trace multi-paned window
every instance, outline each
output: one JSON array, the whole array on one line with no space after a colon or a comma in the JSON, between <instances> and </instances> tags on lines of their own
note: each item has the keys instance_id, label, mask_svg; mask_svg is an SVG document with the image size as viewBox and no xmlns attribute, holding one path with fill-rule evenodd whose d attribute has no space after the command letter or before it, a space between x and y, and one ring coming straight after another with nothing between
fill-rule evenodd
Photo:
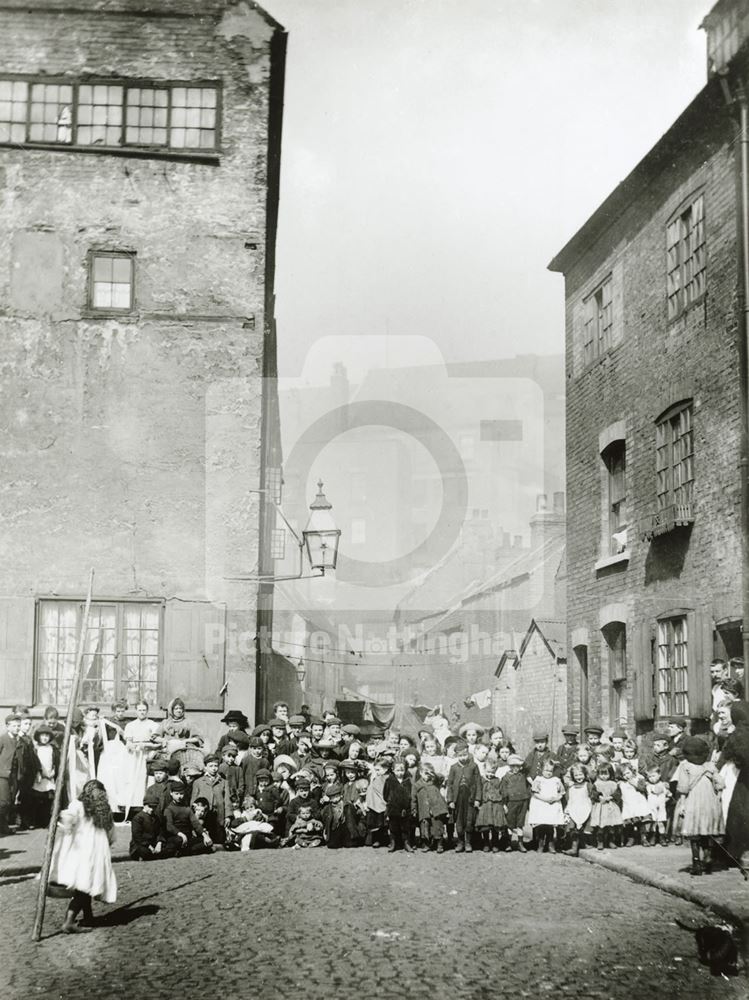
<instances>
[{"instance_id":1,"label":"multi-paned window","mask_svg":"<svg viewBox=\"0 0 749 1000\"><path fill-rule=\"evenodd\" d=\"M688 683L688 647L687 616L679 616L658 622L658 713L660 717L689 716Z\"/></svg>"},{"instance_id":2,"label":"multi-paned window","mask_svg":"<svg viewBox=\"0 0 749 1000\"><path fill-rule=\"evenodd\" d=\"M608 554L614 555L626 549L626 542L621 534L627 526L626 493L626 443L622 440L615 440L603 451L602 456L607 472L607 487Z\"/></svg>"},{"instance_id":3,"label":"multi-paned window","mask_svg":"<svg viewBox=\"0 0 749 1000\"><path fill-rule=\"evenodd\" d=\"M656 464L658 509L662 510L671 505L687 505L692 503L694 477L693 454L692 403L681 404L675 411L670 411L656 423Z\"/></svg>"},{"instance_id":4,"label":"multi-paned window","mask_svg":"<svg viewBox=\"0 0 749 1000\"><path fill-rule=\"evenodd\" d=\"M170 149L182 152L209 152L218 150L220 93L217 83L110 81L41 80L32 78L0 79L0 144L59 144L82 147Z\"/></svg>"},{"instance_id":5,"label":"multi-paned window","mask_svg":"<svg viewBox=\"0 0 749 1000\"><path fill-rule=\"evenodd\" d=\"M131 312L134 305L134 254L124 252L92 251L89 257L89 309L110 312Z\"/></svg>"},{"instance_id":6,"label":"multi-paned window","mask_svg":"<svg viewBox=\"0 0 749 1000\"><path fill-rule=\"evenodd\" d=\"M157 603L92 603L84 645L80 700L91 703L109 703L122 697L132 704L143 698L150 702L156 701L161 638L161 605ZM81 601L43 600L39 602L36 673L36 700L46 704L66 704L70 698L76 659L78 635L85 607Z\"/></svg>"},{"instance_id":7,"label":"multi-paned window","mask_svg":"<svg viewBox=\"0 0 749 1000\"><path fill-rule=\"evenodd\" d=\"M613 281L610 275L585 301L585 313L583 346L584 364L589 364L596 358L601 356L613 346Z\"/></svg>"},{"instance_id":8,"label":"multi-paned window","mask_svg":"<svg viewBox=\"0 0 749 1000\"><path fill-rule=\"evenodd\" d=\"M673 320L703 295L706 283L706 259L704 213L704 196L699 194L687 208L679 212L667 226L667 284L668 318Z\"/></svg>"}]
</instances>

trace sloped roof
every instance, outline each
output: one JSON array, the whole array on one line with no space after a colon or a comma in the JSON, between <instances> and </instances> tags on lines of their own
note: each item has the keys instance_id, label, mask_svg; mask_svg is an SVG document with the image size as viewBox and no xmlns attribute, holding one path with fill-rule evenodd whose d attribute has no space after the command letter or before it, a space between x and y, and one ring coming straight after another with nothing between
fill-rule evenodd
<instances>
[{"instance_id":1,"label":"sloped roof","mask_svg":"<svg viewBox=\"0 0 749 1000\"><path fill-rule=\"evenodd\" d=\"M566 622L562 620L550 619L532 619L518 655L521 661L530 640L534 631L538 631L551 655L557 658L566 660Z\"/></svg>"}]
</instances>

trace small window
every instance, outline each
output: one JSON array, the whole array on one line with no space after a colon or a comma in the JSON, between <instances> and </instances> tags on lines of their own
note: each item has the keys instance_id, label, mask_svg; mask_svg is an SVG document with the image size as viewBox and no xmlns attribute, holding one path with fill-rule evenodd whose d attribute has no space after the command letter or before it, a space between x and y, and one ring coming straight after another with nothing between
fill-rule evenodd
<instances>
[{"instance_id":1,"label":"small window","mask_svg":"<svg viewBox=\"0 0 749 1000\"><path fill-rule=\"evenodd\" d=\"M615 555L624 551L627 547L626 466L626 443L622 440L616 440L609 445L601 455L607 470L607 491L605 516L608 528L606 543L603 554Z\"/></svg>"},{"instance_id":2,"label":"small window","mask_svg":"<svg viewBox=\"0 0 749 1000\"><path fill-rule=\"evenodd\" d=\"M613 278L609 276L585 301L585 314L583 347L584 365L588 364L608 351L613 345Z\"/></svg>"},{"instance_id":3,"label":"small window","mask_svg":"<svg viewBox=\"0 0 749 1000\"><path fill-rule=\"evenodd\" d=\"M664 510L674 505L687 507L692 505L694 480L693 453L692 407L690 403L681 406L676 412L671 412L656 424L656 465L658 510Z\"/></svg>"},{"instance_id":4,"label":"small window","mask_svg":"<svg viewBox=\"0 0 749 1000\"><path fill-rule=\"evenodd\" d=\"M660 717L677 716L689 717L688 682L688 640L686 616L680 616L658 622L658 704Z\"/></svg>"},{"instance_id":5,"label":"small window","mask_svg":"<svg viewBox=\"0 0 749 1000\"><path fill-rule=\"evenodd\" d=\"M704 295L706 283L706 262L704 212L704 199L701 194L683 211L678 214L667 226L667 282L668 318L673 320Z\"/></svg>"},{"instance_id":6,"label":"small window","mask_svg":"<svg viewBox=\"0 0 749 1000\"><path fill-rule=\"evenodd\" d=\"M134 305L134 254L119 252L93 252L90 257L90 290L89 305L93 310L111 312L131 312Z\"/></svg>"}]
</instances>

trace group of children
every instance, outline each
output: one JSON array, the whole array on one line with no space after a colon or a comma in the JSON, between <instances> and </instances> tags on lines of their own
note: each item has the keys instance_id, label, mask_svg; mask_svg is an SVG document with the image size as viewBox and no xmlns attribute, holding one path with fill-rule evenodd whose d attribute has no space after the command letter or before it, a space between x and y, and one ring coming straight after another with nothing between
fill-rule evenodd
<instances>
[{"instance_id":1,"label":"group of children","mask_svg":"<svg viewBox=\"0 0 749 1000\"><path fill-rule=\"evenodd\" d=\"M215 753L166 742L151 754L142 808L133 811L130 853L134 859L147 860L189 854L268 847L361 847L465 853L529 850L578 853L581 846L614 847L692 842L695 874L711 870L713 839L724 833L720 777L706 741L685 735L682 720L670 720L668 734L656 733L647 752L617 729L604 744L602 726L589 725L580 744L576 727L564 727L565 742L553 753L546 732L534 732L534 748L523 760L498 726L488 731L470 722L455 735L425 727L416 739L393 732L365 742L357 726L345 725L329 712L322 720L306 715L289 716L287 706L279 704L271 721L252 730L243 712L229 711ZM0 832L5 831L14 805L28 825L46 825L60 758L61 724L53 708L33 732L30 716L18 710L6 719L6 733L0 739ZM11 780L17 792L11 802Z\"/></svg>"},{"instance_id":2,"label":"group of children","mask_svg":"<svg viewBox=\"0 0 749 1000\"><path fill-rule=\"evenodd\" d=\"M584 744L577 744L577 729L565 726L565 743L552 753L546 732L534 733L534 748L523 760L498 728L488 731L470 722L442 743L427 729L416 739L395 733L365 743L356 726L345 726L330 713L324 721L286 714L248 732L242 713L230 712L216 753L205 756L202 773L194 765L174 772L173 762L158 756L148 764L152 776L142 811L133 818L131 857L146 860L188 853L280 847L377 848L465 853L481 848L485 853L565 850L576 855L585 843L605 848L693 841L695 875L711 869L713 837L723 834L719 776L706 742L698 737L683 737L683 723L672 721L676 736L656 734L646 754L619 729L603 744L601 726L586 727Z\"/></svg>"}]
</instances>

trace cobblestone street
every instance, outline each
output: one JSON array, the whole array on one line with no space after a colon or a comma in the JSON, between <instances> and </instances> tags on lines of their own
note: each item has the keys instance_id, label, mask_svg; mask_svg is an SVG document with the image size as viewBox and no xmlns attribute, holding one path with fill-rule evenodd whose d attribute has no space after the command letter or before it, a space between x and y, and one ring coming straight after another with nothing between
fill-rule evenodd
<instances>
[{"instance_id":1,"label":"cobblestone street","mask_svg":"<svg viewBox=\"0 0 749 1000\"><path fill-rule=\"evenodd\" d=\"M697 960L694 936L674 923L675 918L702 920L700 909L617 875L562 856L407 855L368 850L334 852L323 849L306 852L259 852L116 866L120 897L114 906L94 905L102 924L90 934L70 937L58 933L66 901L49 899L42 943L30 943L36 888L33 878L0 886L0 908L14 917L0 947L5 997L169 998L212 1000L230 995L267 999L292 995L337 998L480 998L566 995L578 998L725 998L746 998L746 979L715 979Z\"/></svg>"}]
</instances>

